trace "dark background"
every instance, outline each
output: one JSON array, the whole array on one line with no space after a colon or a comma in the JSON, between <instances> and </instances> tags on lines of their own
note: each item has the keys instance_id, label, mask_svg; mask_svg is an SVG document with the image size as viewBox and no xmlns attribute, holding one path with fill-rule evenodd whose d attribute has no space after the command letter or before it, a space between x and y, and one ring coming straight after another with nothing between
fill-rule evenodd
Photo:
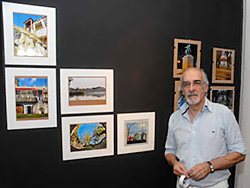
<instances>
[{"instance_id":1,"label":"dark background","mask_svg":"<svg viewBox=\"0 0 250 188\"><path fill-rule=\"evenodd\" d=\"M0 167L1 171L0 180L0 186L6 188L26 187L46 188L66 186L83 187L162 187L175 188L175 177L172 173L172 168L166 162L164 158L164 147L167 131L168 118L173 111L173 93L174 89L173 68L173 46L174 38L192 39L202 41L201 66L207 73L210 81L212 73L212 47L218 47L236 49L235 70L235 81L232 85L236 86L235 115L238 120L241 70L241 52L243 1L239 0L139 0L18 0L9 2L14 2L52 7L56 7L57 15L57 78L58 128L7 131L5 94L4 59L4 48L1 52L2 66L0 72L0 107ZM107 157L62 162L60 99L59 74L59 68L103 68L114 69L115 74L114 78L115 104L114 113L116 121L116 113L156 111L155 151L122 155L117 155L115 142L115 155ZM233 188L234 173L229 182ZM1 47L3 47L3 33L1 39ZM115 124L115 141L117 137ZM3 29L1 25L1 34Z\"/></svg>"}]
</instances>

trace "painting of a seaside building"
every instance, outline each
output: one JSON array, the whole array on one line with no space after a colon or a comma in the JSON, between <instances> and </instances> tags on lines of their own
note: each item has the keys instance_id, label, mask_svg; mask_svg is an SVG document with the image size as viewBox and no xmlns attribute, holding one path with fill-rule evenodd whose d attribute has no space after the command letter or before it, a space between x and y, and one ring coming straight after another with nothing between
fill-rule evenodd
<instances>
[{"instance_id":1,"label":"painting of a seaside building","mask_svg":"<svg viewBox=\"0 0 250 188\"><path fill-rule=\"evenodd\" d=\"M84 105L105 105L106 103L106 78L104 77L68 77L69 91L69 106Z\"/></svg>"},{"instance_id":2,"label":"painting of a seaside building","mask_svg":"<svg viewBox=\"0 0 250 188\"><path fill-rule=\"evenodd\" d=\"M16 76L15 78L15 82L16 104L16 116L17 120L37 120L48 119L48 77L27 77L21 76L23 77Z\"/></svg>"},{"instance_id":3,"label":"painting of a seaside building","mask_svg":"<svg viewBox=\"0 0 250 188\"><path fill-rule=\"evenodd\" d=\"M19 56L42 57L47 57L48 55L47 44L47 16L45 15L38 15L30 14L18 13L14 12L13 15L14 47L14 54L15 56Z\"/></svg>"},{"instance_id":4,"label":"painting of a seaside building","mask_svg":"<svg viewBox=\"0 0 250 188\"><path fill-rule=\"evenodd\" d=\"M106 123L102 122L98 122L96 123L86 123L74 124L70 125L70 138L71 148L71 152L87 150L106 149Z\"/></svg>"},{"instance_id":5,"label":"painting of a seaside building","mask_svg":"<svg viewBox=\"0 0 250 188\"><path fill-rule=\"evenodd\" d=\"M126 144L128 145L130 144L145 143L147 142L148 121L146 120L140 120L138 121L131 121L125 122L126 128Z\"/></svg>"}]
</instances>

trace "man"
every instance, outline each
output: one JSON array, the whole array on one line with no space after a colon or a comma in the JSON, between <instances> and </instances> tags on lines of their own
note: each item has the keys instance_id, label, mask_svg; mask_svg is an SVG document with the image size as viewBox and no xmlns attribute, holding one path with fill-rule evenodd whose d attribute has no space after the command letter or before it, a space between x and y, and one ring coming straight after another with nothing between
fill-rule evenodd
<instances>
[{"instance_id":1,"label":"man","mask_svg":"<svg viewBox=\"0 0 250 188\"><path fill-rule=\"evenodd\" d=\"M173 173L178 177L185 174L190 183L190 188L195 187L224 188L228 187L227 181L230 174L228 168L244 160L246 155L246 150L240 131L239 126L232 112L225 105L210 102L206 97L206 94L208 90L208 82L206 74L203 70L196 68L187 68L184 72L181 78L181 88L186 102L175 112L171 116L169 120L169 126L166 144L165 157L169 164L173 166ZM176 187L179 187L178 181Z\"/></svg>"}]
</instances>

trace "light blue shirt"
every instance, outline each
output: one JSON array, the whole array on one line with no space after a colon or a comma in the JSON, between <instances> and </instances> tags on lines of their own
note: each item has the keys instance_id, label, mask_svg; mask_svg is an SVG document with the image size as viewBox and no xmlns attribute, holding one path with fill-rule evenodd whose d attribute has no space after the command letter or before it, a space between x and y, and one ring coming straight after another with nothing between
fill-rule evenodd
<instances>
[{"instance_id":1,"label":"light blue shirt","mask_svg":"<svg viewBox=\"0 0 250 188\"><path fill-rule=\"evenodd\" d=\"M177 156L181 163L183 163L188 170L197 164L212 160L226 155L231 152L237 152L242 154L246 154L246 150L240 131L238 124L233 113L225 106L221 104L211 102L206 98L203 110L197 114L192 124L188 114L188 106L186 103L178 110L171 115L169 121L169 125L167 139L165 146L165 155L171 153ZM229 169L218 170L213 173L211 173L205 178L199 181L191 179L190 183L194 186L210 186L227 179L230 175Z\"/></svg>"}]
</instances>

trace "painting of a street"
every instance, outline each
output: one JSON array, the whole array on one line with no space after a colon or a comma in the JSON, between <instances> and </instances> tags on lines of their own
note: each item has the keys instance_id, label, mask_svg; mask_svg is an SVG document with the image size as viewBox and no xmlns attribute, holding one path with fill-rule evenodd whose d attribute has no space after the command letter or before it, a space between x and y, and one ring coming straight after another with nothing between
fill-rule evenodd
<instances>
[{"instance_id":1,"label":"painting of a street","mask_svg":"<svg viewBox=\"0 0 250 188\"><path fill-rule=\"evenodd\" d=\"M16 56L20 56L41 57L46 57L48 56L47 51L47 16L43 15L38 15L19 13L15 13L14 11L13 15L13 19L14 43L14 55Z\"/></svg>"},{"instance_id":2,"label":"painting of a street","mask_svg":"<svg viewBox=\"0 0 250 188\"><path fill-rule=\"evenodd\" d=\"M98 122L96 123L89 123L71 124L70 127L70 138L71 148L71 152L77 151L90 150L102 149L106 148L106 123L102 122Z\"/></svg>"},{"instance_id":3,"label":"painting of a street","mask_svg":"<svg viewBox=\"0 0 250 188\"><path fill-rule=\"evenodd\" d=\"M48 78L46 77L23 77L25 76L20 77L16 76L15 78L15 82L16 104L16 116L17 120L37 120L48 119Z\"/></svg>"},{"instance_id":4,"label":"painting of a street","mask_svg":"<svg viewBox=\"0 0 250 188\"><path fill-rule=\"evenodd\" d=\"M69 90L69 106L82 105L105 105L106 103L106 78L104 77L70 77L68 78Z\"/></svg>"},{"instance_id":5,"label":"painting of a street","mask_svg":"<svg viewBox=\"0 0 250 188\"><path fill-rule=\"evenodd\" d=\"M148 121L146 120L144 120L142 121L125 122L126 127L127 145L132 144L142 143L146 143L147 141L148 132L147 134L148 126Z\"/></svg>"}]
</instances>

